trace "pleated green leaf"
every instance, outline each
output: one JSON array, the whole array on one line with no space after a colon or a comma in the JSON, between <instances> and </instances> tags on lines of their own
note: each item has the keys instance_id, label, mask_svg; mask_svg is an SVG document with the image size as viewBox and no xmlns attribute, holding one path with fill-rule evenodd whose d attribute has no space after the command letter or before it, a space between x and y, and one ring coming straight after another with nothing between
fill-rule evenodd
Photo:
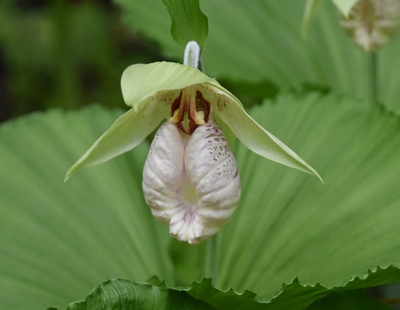
<instances>
[{"instance_id":1,"label":"pleated green leaf","mask_svg":"<svg viewBox=\"0 0 400 310\"><path fill-rule=\"evenodd\" d=\"M241 201L231 221L221 230L218 271L214 280L201 280L204 266L198 265L190 254L180 257L182 265L197 271L186 274L181 270L179 282L186 287L180 290L219 309L234 301L244 309L302 309L333 293L400 281L400 227L397 222L400 215L400 161L400 121L398 116L379 106L347 96L313 94L302 95L281 94L275 102L268 101L250 111L251 116L297 150L298 154L312 162L324 178L325 185L306 174L279 166L251 152L239 142L233 147L243 185ZM132 151L96 168L87 169L67 183L62 183L65 170L113 121L120 113L93 107L82 111L65 113L57 111L29 116L1 125L0 132L0 309L43 309L51 306L61 309L73 301L82 300L94 287L108 278L119 278L142 283L154 276L166 282L168 288L175 289L175 270L169 249L170 240L166 227L156 222L143 200L141 188L141 173L148 146L145 142Z\"/></svg>"},{"instance_id":2,"label":"pleated green leaf","mask_svg":"<svg viewBox=\"0 0 400 310\"><path fill-rule=\"evenodd\" d=\"M316 88L331 89L341 92L345 92L361 98L368 98L372 96L370 74L370 56L358 47L341 27L337 8L332 1L322 1L308 27L306 39L302 35L302 24L306 2L289 0L273 1L218 0L220 1L201 1L202 10L208 16L210 31L206 48L203 53L203 57L206 73L213 77L234 79L238 84L242 81L255 83L268 82L276 87L285 89L306 86ZM148 0L145 5L139 0L113 0L124 8L126 22L146 36L160 43L164 53L171 58L182 60L182 48L176 45L168 32L170 17L158 0ZM400 31L397 31L391 41L377 52L377 99L393 110L400 111L400 88L398 87L400 79L400 71L392 69L400 66L398 52L400 48Z\"/></svg>"},{"instance_id":3,"label":"pleated green leaf","mask_svg":"<svg viewBox=\"0 0 400 310\"><path fill-rule=\"evenodd\" d=\"M75 302L69 305L65 310L88 310L92 309L105 310L113 309L124 310L170 310L174 309L201 310L212 310L214 308L204 302L196 300L185 292L181 292L174 290L163 290L158 287L143 283L135 283L125 280L110 279L96 288L82 301Z\"/></svg>"},{"instance_id":4,"label":"pleated green leaf","mask_svg":"<svg viewBox=\"0 0 400 310\"><path fill-rule=\"evenodd\" d=\"M203 309L227 309L244 310L249 309L254 310L305 309L311 302L315 300L308 309L391 309L387 305L370 298L361 290L343 290L352 285L351 281L343 287L334 289L328 289L317 284L312 286L303 285L296 278L289 284L284 284L279 292L274 297L268 296L258 296L252 291L236 292L231 289L223 291L215 287L212 279L204 278L200 281L193 282L187 287L170 287L164 283L153 285L122 280L110 279L94 289L84 300L72 303L68 306L66 310L107 309ZM400 274L398 269L389 268L379 274L382 279L390 273Z\"/></svg>"},{"instance_id":5,"label":"pleated green leaf","mask_svg":"<svg viewBox=\"0 0 400 310\"><path fill-rule=\"evenodd\" d=\"M195 41L202 47L204 47L208 34L208 23L207 16L202 13L199 4L199 0L161 0L167 8L172 20L171 31L172 36L177 43L184 47L190 41Z\"/></svg>"},{"instance_id":6,"label":"pleated green leaf","mask_svg":"<svg viewBox=\"0 0 400 310\"><path fill-rule=\"evenodd\" d=\"M202 279L202 281L192 283L187 291L191 295L200 300L205 300L217 309L227 309L244 310L248 309L257 310L267 309L269 310L292 309L305 309L308 305L312 304L313 310L325 308L318 308L324 305L336 306L336 309L363 309L362 307L369 303L369 308L366 305L365 309L370 309L375 306L379 309L388 309L386 305L367 297L363 290L353 290L363 282L364 287L367 284L369 279L374 278L373 282L378 283L378 278L382 281L389 281L396 277L400 277L400 271L398 268L390 267L385 270L379 269L374 272L370 271L364 279L355 279L340 287L332 288L327 288L318 284L310 285L306 285L300 282L297 278L289 283L282 285L280 290L263 296L257 295L253 292L249 291L237 292L232 289L226 290L217 289L211 279ZM355 307L345 308L349 304ZM326 309L335 309L331 308L326 307ZM356 308L357 304L360 308Z\"/></svg>"},{"instance_id":7,"label":"pleated green leaf","mask_svg":"<svg viewBox=\"0 0 400 310\"><path fill-rule=\"evenodd\" d=\"M400 226L398 220L400 213L400 193L398 189L400 182L400 121L398 116L380 107L344 96L322 96L317 93L303 96L286 95L279 97L278 102L265 102L263 106L253 109L252 114L261 125L271 127L278 136L296 149L300 155L311 161L324 178L325 186L310 178L304 177L294 171L284 171L279 167L275 167L249 152L241 145L234 148L242 182L242 199L231 221L221 232L221 256L218 286L224 289L231 288L241 291L246 289L254 291L261 295L279 291L282 283L291 283L295 275L304 286L322 285L327 288L341 287L350 281L349 288L357 288L400 280L399 274L380 276L391 265L395 268L400 267Z\"/></svg>"},{"instance_id":8,"label":"pleated green leaf","mask_svg":"<svg viewBox=\"0 0 400 310\"><path fill-rule=\"evenodd\" d=\"M82 299L97 285L110 277L115 277L145 281L150 277L156 275L162 279L173 281L173 268L167 252L169 240L168 232L164 226L156 222L144 200L141 188L142 169L149 145L144 143L129 153L101 166L84 171L67 183L63 183L63 176L68 168L122 112L111 112L95 106L80 112L51 111L45 114L35 114L1 125L0 137L0 309L41 309L52 306L64 309L70 302Z\"/></svg>"}]
</instances>

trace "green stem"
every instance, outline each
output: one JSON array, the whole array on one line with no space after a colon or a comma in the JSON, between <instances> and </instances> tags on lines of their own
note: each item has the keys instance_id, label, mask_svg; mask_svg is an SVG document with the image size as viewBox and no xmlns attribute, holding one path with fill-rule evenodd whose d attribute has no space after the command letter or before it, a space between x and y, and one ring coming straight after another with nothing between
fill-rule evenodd
<instances>
[{"instance_id":1,"label":"green stem","mask_svg":"<svg viewBox=\"0 0 400 310\"><path fill-rule=\"evenodd\" d=\"M376 52L372 51L369 54L369 62L370 90L370 99L373 104L377 101L378 83L377 60L377 56Z\"/></svg>"},{"instance_id":2,"label":"green stem","mask_svg":"<svg viewBox=\"0 0 400 310\"><path fill-rule=\"evenodd\" d=\"M206 246L205 275L212 278L214 282L218 279L217 278L219 267L219 234L217 234L212 237L206 241Z\"/></svg>"}]
</instances>

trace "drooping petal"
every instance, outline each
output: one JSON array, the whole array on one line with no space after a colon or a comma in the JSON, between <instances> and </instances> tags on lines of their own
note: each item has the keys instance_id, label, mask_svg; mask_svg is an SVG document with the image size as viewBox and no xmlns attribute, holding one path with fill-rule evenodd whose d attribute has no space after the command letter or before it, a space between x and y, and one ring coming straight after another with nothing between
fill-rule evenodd
<instances>
[{"instance_id":1,"label":"drooping petal","mask_svg":"<svg viewBox=\"0 0 400 310\"><path fill-rule=\"evenodd\" d=\"M240 141L249 149L259 155L281 164L303 171L316 176L322 181L322 179L317 172L302 159L292 150L277 138L262 127L247 114L237 98L215 81L201 85L203 97L211 103L213 107L213 112L217 114L220 119L227 124Z\"/></svg>"},{"instance_id":2,"label":"drooping petal","mask_svg":"<svg viewBox=\"0 0 400 310\"><path fill-rule=\"evenodd\" d=\"M140 102L136 109L131 109L117 119L111 126L92 146L68 171L65 178L65 182L69 178L71 174L84 167L99 164L132 149L144 140L161 122L168 114L169 110L169 103L171 99L178 96L179 92L169 91L157 96L148 98Z\"/></svg>"},{"instance_id":3,"label":"drooping petal","mask_svg":"<svg viewBox=\"0 0 400 310\"><path fill-rule=\"evenodd\" d=\"M132 65L125 70L122 76L121 83L123 96L125 103L135 109L139 106L141 101L158 93L169 90L178 90L192 85L210 82L214 80L195 68L177 63L165 62L154 62L156 63L144 64L138 64Z\"/></svg>"},{"instance_id":4,"label":"drooping petal","mask_svg":"<svg viewBox=\"0 0 400 310\"><path fill-rule=\"evenodd\" d=\"M178 97L181 89L188 86L212 81L214 80L198 70L191 67L175 63L163 62L158 62L149 64L138 64L130 66L124 72L121 79L121 84L123 96L126 104L133 108L116 120L113 124L76 163L68 170L65 180L67 180L72 173L84 167L102 163L135 147L149 134L153 131L162 120L169 117L171 103Z\"/></svg>"},{"instance_id":5,"label":"drooping petal","mask_svg":"<svg viewBox=\"0 0 400 310\"><path fill-rule=\"evenodd\" d=\"M151 208L153 215L159 220L170 225L170 235L181 241L186 241L192 244L198 243L215 234L230 218L235 209L240 197L240 181L235 161L232 154L222 133L215 123L211 123L198 127L191 136L182 133L175 124L165 122L157 132L148 155L143 172L143 190L146 201Z\"/></svg>"}]
</instances>

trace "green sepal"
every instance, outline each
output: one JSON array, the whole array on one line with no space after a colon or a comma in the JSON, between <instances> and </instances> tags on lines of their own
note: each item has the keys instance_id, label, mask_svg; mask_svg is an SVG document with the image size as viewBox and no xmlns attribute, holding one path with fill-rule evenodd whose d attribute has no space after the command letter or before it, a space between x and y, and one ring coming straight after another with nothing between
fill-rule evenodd
<instances>
[{"instance_id":1,"label":"green sepal","mask_svg":"<svg viewBox=\"0 0 400 310\"><path fill-rule=\"evenodd\" d=\"M161 105L154 104L150 105L142 105L136 112L133 108L118 118L111 126L92 146L68 171L65 177L64 181L67 181L71 174L84 167L90 166L102 163L132 149L142 142L157 126L161 122L164 117L165 111L167 107Z\"/></svg>"},{"instance_id":2,"label":"green sepal","mask_svg":"<svg viewBox=\"0 0 400 310\"><path fill-rule=\"evenodd\" d=\"M168 62L154 62L156 63L144 64L135 64L128 67L123 73L121 80L121 87L124 100L127 105L136 109L137 107L142 105L143 100L148 100L149 97L156 97L156 94L166 91L173 90L180 90L188 86L209 82L214 80L198 70L178 63ZM170 99L176 99L171 97Z\"/></svg>"}]
</instances>

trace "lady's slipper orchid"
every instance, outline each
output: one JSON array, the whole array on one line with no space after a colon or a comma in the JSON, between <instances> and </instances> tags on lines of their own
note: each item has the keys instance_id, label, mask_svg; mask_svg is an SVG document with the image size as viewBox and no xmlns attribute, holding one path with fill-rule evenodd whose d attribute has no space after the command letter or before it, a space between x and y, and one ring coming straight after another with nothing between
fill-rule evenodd
<instances>
[{"instance_id":1,"label":"lady's slipper orchid","mask_svg":"<svg viewBox=\"0 0 400 310\"><path fill-rule=\"evenodd\" d=\"M158 130L153 141L143 172L143 187L145 198L156 218L170 225L170 234L179 240L197 243L215 234L223 224L229 220L240 198L240 181L235 160L230 150L228 143L234 134L252 151L275 162L313 174L320 178L318 173L289 148L253 120L244 110L239 100L214 79L209 77L197 69L190 66L166 62L159 62L150 64L136 64L129 67L123 73L121 82L124 101L131 109L117 119L112 125L70 169L66 176L66 180L74 172L83 167L102 163L133 148L143 141L163 120L168 119Z\"/></svg>"}]
</instances>

